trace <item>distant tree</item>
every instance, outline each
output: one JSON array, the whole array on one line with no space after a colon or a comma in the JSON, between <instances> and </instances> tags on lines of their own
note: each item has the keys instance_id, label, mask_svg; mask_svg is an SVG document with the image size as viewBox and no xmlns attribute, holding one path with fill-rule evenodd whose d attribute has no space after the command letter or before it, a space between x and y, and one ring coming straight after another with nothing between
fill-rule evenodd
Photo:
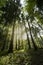
<instances>
[{"instance_id":1,"label":"distant tree","mask_svg":"<svg viewBox=\"0 0 43 65\"><path fill-rule=\"evenodd\" d=\"M21 14L22 20L22 22L25 28L25 30L27 37L28 45L28 49L32 49L31 48L29 37L27 30L25 23L25 18L23 14Z\"/></svg>"}]
</instances>

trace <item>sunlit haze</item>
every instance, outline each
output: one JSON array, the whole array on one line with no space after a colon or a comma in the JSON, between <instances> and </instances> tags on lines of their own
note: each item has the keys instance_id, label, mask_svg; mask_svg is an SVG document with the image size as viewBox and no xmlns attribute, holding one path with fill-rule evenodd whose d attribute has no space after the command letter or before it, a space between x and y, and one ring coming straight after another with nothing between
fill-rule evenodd
<instances>
[{"instance_id":1,"label":"sunlit haze","mask_svg":"<svg viewBox=\"0 0 43 65\"><path fill-rule=\"evenodd\" d=\"M21 3L23 7L24 5L24 0L21 0Z\"/></svg>"}]
</instances>

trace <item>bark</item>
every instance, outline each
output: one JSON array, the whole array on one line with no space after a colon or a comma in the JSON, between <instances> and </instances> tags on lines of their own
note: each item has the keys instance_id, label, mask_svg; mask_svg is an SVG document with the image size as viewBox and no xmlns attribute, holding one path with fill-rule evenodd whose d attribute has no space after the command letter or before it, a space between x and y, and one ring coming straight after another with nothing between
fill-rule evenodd
<instances>
[{"instance_id":1,"label":"bark","mask_svg":"<svg viewBox=\"0 0 43 65\"><path fill-rule=\"evenodd\" d=\"M15 48L17 51L17 36L16 39L16 43Z\"/></svg>"},{"instance_id":2,"label":"bark","mask_svg":"<svg viewBox=\"0 0 43 65\"><path fill-rule=\"evenodd\" d=\"M21 47L23 50L23 43L22 34L23 34L22 31L23 26L22 28L22 23L20 23L21 25Z\"/></svg>"},{"instance_id":3,"label":"bark","mask_svg":"<svg viewBox=\"0 0 43 65\"><path fill-rule=\"evenodd\" d=\"M37 25L43 30L42 26L39 24Z\"/></svg>"},{"instance_id":4,"label":"bark","mask_svg":"<svg viewBox=\"0 0 43 65\"><path fill-rule=\"evenodd\" d=\"M20 36L18 39L18 50L20 50ZM20 28L19 24L19 20L18 22L18 35L20 35L20 34L19 31L20 33L19 26Z\"/></svg>"},{"instance_id":5,"label":"bark","mask_svg":"<svg viewBox=\"0 0 43 65\"><path fill-rule=\"evenodd\" d=\"M25 25L25 21L24 23L25 29L27 37L29 49L31 49L31 47L29 37L27 31L27 29Z\"/></svg>"},{"instance_id":6,"label":"bark","mask_svg":"<svg viewBox=\"0 0 43 65\"><path fill-rule=\"evenodd\" d=\"M13 52L13 46L14 34L14 29L15 23L13 23L12 33L11 40L10 47L9 48L9 52L8 50L9 53Z\"/></svg>"},{"instance_id":7,"label":"bark","mask_svg":"<svg viewBox=\"0 0 43 65\"><path fill-rule=\"evenodd\" d=\"M8 33L8 26L7 29L5 37L3 46L1 50L2 51L3 51L6 45Z\"/></svg>"},{"instance_id":8,"label":"bark","mask_svg":"<svg viewBox=\"0 0 43 65\"><path fill-rule=\"evenodd\" d=\"M31 39L35 50L37 50L37 46L33 38L30 25L28 21L28 24L30 32Z\"/></svg>"},{"instance_id":9,"label":"bark","mask_svg":"<svg viewBox=\"0 0 43 65\"><path fill-rule=\"evenodd\" d=\"M18 40L18 50L20 50L20 40Z\"/></svg>"},{"instance_id":10,"label":"bark","mask_svg":"<svg viewBox=\"0 0 43 65\"><path fill-rule=\"evenodd\" d=\"M16 35L15 33L16 37L15 48L16 51L17 49L17 33L16 31ZM17 26L16 25L16 30L17 30Z\"/></svg>"}]
</instances>

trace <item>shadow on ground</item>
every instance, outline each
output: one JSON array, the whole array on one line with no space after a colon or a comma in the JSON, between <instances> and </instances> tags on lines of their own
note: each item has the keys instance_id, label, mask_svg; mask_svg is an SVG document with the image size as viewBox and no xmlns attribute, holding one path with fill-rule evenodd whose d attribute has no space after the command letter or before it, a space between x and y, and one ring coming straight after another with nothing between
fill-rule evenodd
<instances>
[{"instance_id":1,"label":"shadow on ground","mask_svg":"<svg viewBox=\"0 0 43 65\"><path fill-rule=\"evenodd\" d=\"M31 65L43 65L43 49L39 49L39 50L31 52L30 51L31 59Z\"/></svg>"}]
</instances>

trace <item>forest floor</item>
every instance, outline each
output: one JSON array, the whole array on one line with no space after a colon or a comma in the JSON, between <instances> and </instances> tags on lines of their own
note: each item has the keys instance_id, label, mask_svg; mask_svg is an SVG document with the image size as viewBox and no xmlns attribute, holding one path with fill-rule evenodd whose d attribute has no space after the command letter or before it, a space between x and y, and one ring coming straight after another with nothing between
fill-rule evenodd
<instances>
[{"instance_id":1,"label":"forest floor","mask_svg":"<svg viewBox=\"0 0 43 65\"><path fill-rule=\"evenodd\" d=\"M23 51L24 50L16 51L13 53L9 53L9 54L4 56L0 56L0 65L43 65L43 49L38 49L37 51L33 50Z\"/></svg>"}]
</instances>

